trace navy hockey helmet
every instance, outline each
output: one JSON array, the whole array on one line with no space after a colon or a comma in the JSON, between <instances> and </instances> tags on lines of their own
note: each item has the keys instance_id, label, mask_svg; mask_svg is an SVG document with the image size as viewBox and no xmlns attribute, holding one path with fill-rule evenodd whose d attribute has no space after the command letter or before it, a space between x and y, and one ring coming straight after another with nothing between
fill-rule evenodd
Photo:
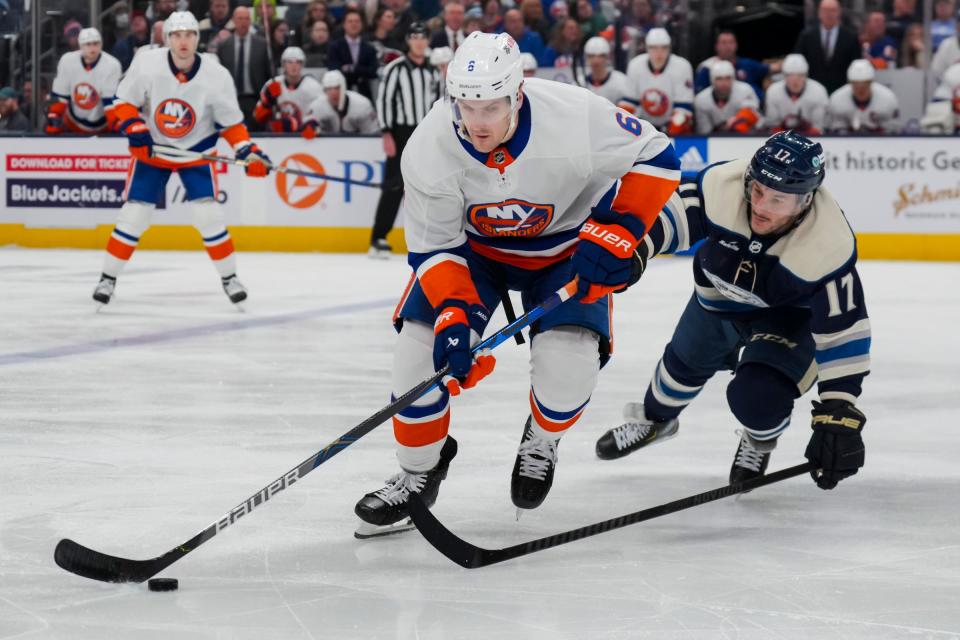
<instances>
[{"instance_id":1,"label":"navy hockey helmet","mask_svg":"<svg viewBox=\"0 0 960 640\"><path fill-rule=\"evenodd\" d=\"M761 184L778 191L799 195L812 194L822 183L825 177L825 167L822 146L791 130L772 135L754 155L747 172L747 181L755 180Z\"/></svg>"}]
</instances>

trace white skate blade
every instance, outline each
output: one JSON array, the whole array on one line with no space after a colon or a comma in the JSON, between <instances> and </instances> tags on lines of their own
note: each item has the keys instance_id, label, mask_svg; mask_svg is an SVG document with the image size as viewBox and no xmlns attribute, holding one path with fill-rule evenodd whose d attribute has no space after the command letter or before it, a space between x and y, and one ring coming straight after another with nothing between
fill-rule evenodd
<instances>
[{"instance_id":1,"label":"white skate blade","mask_svg":"<svg viewBox=\"0 0 960 640\"><path fill-rule=\"evenodd\" d=\"M389 525L380 526L362 522L354 533L354 537L361 540L382 537L412 530L415 526L409 517L406 521L402 521Z\"/></svg>"},{"instance_id":2,"label":"white skate blade","mask_svg":"<svg viewBox=\"0 0 960 640\"><path fill-rule=\"evenodd\" d=\"M521 518L522 513L526 510L519 507L516 510L516 515L515 517L517 522L519 522Z\"/></svg>"},{"instance_id":3,"label":"white skate blade","mask_svg":"<svg viewBox=\"0 0 960 640\"><path fill-rule=\"evenodd\" d=\"M99 314L106 305L106 304L99 302L95 301L95 307L94 312L95 314Z\"/></svg>"}]
</instances>

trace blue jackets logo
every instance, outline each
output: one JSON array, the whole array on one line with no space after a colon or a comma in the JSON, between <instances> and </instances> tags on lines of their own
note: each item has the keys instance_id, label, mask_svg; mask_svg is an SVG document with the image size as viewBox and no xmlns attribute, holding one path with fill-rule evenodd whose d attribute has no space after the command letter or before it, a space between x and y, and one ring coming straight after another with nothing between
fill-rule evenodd
<instances>
[{"instance_id":1,"label":"blue jackets logo","mask_svg":"<svg viewBox=\"0 0 960 640\"><path fill-rule=\"evenodd\" d=\"M554 204L537 204L517 199L511 199L498 203L480 204L471 206L468 215L469 222L479 233L492 237L534 237L543 232L552 222L554 215Z\"/></svg>"}]
</instances>

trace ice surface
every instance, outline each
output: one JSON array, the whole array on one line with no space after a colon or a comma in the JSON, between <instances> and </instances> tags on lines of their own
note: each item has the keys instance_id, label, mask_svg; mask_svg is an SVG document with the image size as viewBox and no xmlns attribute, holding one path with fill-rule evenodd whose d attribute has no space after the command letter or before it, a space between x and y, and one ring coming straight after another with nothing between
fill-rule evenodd
<instances>
[{"instance_id":1,"label":"ice surface","mask_svg":"<svg viewBox=\"0 0 960 640\"><path fill-rule=\"evenodd\" d=\"M858 476L825 493L804 477L484 569L465 571L438 554L415 532L376 541L354 541L353 503L395 471L391 427L386 424L163 573L181 580L176 593L151 593L143 586L101 584L66 573L53 563L53 548L62 536L126 558L151 558L185 540L261 487L386 404L393 333L388 319L409 275L402 258L377 263L360 256L240 254L240 277L252 293L245 314L231 308L204 253L139 252L119 282L115 301L97 315L90 297L102 259L100 252L3 250L0 257L0 638L146 638L657 639L960 638L960 337L960 265L871 262L860 267L874 330L873 372L865 382L867 465ZM623 402L639 399L692 287L688 260L655 260L639 287L616 299L616 352L583 419L562 442L556 482L546 505L515 523L508 487L515 451L528 410L527 349L508 342L497 351L497 372L455 401L453 427L461 447L435 511L453 531L485 547L505 546L644 508L723 485L738 441L723 395L728 375L720 374L682 416L679 438L617 462L599 462L592 451L596 437L619 422ZM808 434L809 398L804 398L772 459L771 470L800 463Z\"/></svg>"}]
</instances>

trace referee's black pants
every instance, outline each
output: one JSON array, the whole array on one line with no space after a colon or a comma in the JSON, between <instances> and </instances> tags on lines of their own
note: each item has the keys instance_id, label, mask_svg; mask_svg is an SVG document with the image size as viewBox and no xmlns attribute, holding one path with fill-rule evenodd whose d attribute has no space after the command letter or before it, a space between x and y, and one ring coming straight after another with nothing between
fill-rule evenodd
<instances>
[{"instance_id":1,"label":"referee's black pants","mask_svg":"<svg viewBox=\"0 0 960 640\"><path fill-rule=\"evenodd\" d=\"M386 159L381 195L377 207L371 237L371 246L375 245L378 240L385 240L388 233L393 227L403 196L403 182L401 170L401 155L415 128L406 126L397 126L390 131L395 141L396 151L394 156Z\"/></svg>"}]
</instances>

